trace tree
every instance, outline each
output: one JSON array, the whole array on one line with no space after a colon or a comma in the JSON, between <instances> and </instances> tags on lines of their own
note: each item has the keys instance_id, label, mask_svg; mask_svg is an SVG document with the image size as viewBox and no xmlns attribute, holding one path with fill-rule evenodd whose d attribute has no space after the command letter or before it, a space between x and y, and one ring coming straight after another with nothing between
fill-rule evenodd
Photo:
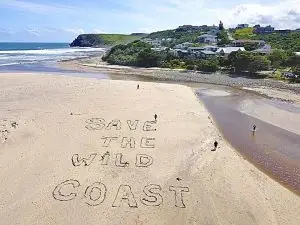
<instances>
[{"instance_id":1,"label":"tree","mask_svg":"<svg viewBox=\"0 0 300 225\"><path fill-rule=\"evenodd\" d=\"M275 68L279 68L281 66L286 65L286 63L289 57L288 58L288 53L286 51L282 50L275 50L273 51L267 56L270 61L271 61L271 65Z\"/></svg>"},{"instance_id":2,"label":"tree","mask_svg":"<svg viewBox=\"0 0 300 225\"><path fill-rule=\"evenodd\" d=\"M266 57L258 55L256 57L256 55L251 57L249 62L248 69L249 72L256 72L266 70L268 70L270 65L270 62Z\"/></svg>"},{"instance_id":3,"label":"tree","mask_svg":"<svg viewBox=\"0 0 300 225\"><path fill-rule=\"evenodd\" d=\"M219 29L220 31L224 30L224 26L222 21L220 21L219 25Z\"/></svg>"},{"instance_id":4,"label":"tree","mask_svg":"<svg viewBox=\"0 0 300 225\"><path fill-rule=\"evenodd\" d=\"M157 53L153 51L149 48L145 48L147 49L144 49L138 53L136 61L137 61L137 66L148 67L153 67L158 66L159 58L160 57L156 54Z\"/></svg>"},{"instance_id":5,"label":"tree","mask_svg":"<svg viewBox=\"0 0 300 225\"><path fill-rule=\"evenodd\" d=\"M229 36L228 38L228 33L224 30L220 31L217 35L218 43L219 46L223 46L230 43Z\"/></svg>"},{"instance_id":6,"label":"tree","mask_svg":"<svg viewBox=\"0 0 300 225\"><path fill-rule=\"evenodd\" d=\"M218 60L214 59L210 59L206 60L201 60L198 65L198 70L206 72L215 72L219 69L219 65Z\"/></svg>"},{"instance_id":7,"label":"tree","mask_svg":"<svg viewBox=\"0 0 300 225\"><path fill-rule=\"evenodd\" d=\"M249 43L245 43L244 46L245 50L248 51L252 51L256 49L258 49L259 45L258 43L254 42L247 42Z\"/></svg>"},{"instance_id":8,"label":"tree","mask_svg":"<svg viewBox=\"0 0 300 225\"><path fill-rule=\"evenodd\" d=\"M235 71L239 72L243 71L256 72L268 69L270 65L270 61L264 56L257 55L253 53L249 52L245 52L239 51L241 52L234 52L230 54L228 58L229 62L235 69Z\"/></svg>"}]
</instances>

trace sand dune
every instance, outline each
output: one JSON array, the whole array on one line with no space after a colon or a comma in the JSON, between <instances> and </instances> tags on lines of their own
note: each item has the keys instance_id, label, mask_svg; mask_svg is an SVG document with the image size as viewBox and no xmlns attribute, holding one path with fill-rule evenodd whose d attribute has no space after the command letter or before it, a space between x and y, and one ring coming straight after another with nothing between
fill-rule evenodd
<instances>
[{"instance_id":1,"label":"sand dune","mask_svg":"<svg viewBox=\"0 0 300 225\"><path fill-rule=\"evenodd\" d=\"M137 82L114 81L44 75L18 74L0 74L0 126L1 130L0 159L0 212L1 224L40 224L112 224L148 224L158 225L169 224L223 224L300 224L300 198L271 179L245 160L223 140L202 103L197 100L191 89L185 86L139 82L140 90L136 88ZM218 151L211 151L215 140L219 142ZM154 120L154 114L158 115L157 121Z\"/></svg>"}]
</instances>

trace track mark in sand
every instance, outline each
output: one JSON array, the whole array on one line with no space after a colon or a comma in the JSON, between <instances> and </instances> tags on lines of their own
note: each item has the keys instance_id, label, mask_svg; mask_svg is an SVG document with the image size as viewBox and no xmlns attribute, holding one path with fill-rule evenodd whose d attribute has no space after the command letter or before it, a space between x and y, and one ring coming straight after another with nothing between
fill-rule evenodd
<instances>
[{"instance_id":1,"label":"track mark in sand","mask_svg":"<svg viewBox=\"0 0 300 225\"><path fill-rule=\"evenodd\" d=\"M0 139L1 143L2 143L6 142L9 137L10 137L12 130L16 129L18 127L18 123L15 121L10 120L6 119L0 119Z\"/></svg>"}]
</instances>

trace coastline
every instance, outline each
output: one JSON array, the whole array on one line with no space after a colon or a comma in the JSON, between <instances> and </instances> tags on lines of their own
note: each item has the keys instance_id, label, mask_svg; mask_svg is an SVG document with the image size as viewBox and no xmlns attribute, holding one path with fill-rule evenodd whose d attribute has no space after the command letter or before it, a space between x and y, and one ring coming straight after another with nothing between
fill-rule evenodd
<instances>
[{"instance_id":1,"label":"coastline","mask_svg":"<svg viewBox=\"0 0 300 225\"><path fill-rule=\"evenodd\" d=\"M130 75L139 76L139 77L153 80L187 82L205 83L210 84L220 85L243 89L257 93L262 95L287 101L294 102L295 99L289 99L288 95L285 94L275 93L276 90L291 92L296 95L300 93L300 84L293 84L268 78L256 78L246 77L242 75L222 73L219 72L215 73L206 73L191 71L180 69L154 68L146 68L112 65L102 61L101 56L96 56L87 58L70 60L58 63L58 66L65 69L70 69L82 72L100 72L108 74ZM271 93L263 90L270 89L275 90ZM298 102L297 98L296 102Z\"/></svg>"},{"instance_id":2,"label":"coastline","mask_svg":"<svg viewBox=\"0 0 300 225\"><path fill-rule=\"evenodd\" d=\"M5 203L3 220L4 224L34 224L37 220L41 224L47 224L51 221L57 224L71 223L76 224L133 224L137 219L145 224L285 224L296 225L300 219L299 211L300 207L299 197L263 173L242 157L223 139L202 102L197 100L191 88L180 85L140 82L141 89L136 91L136 81L114 81L77 77L23 74L11 74L0 74L2 81L0 85L2 90L0 110L4 117L17 122L17 128L9 128L10 133L4 145L5 150L0 159L2 168L0 175L4 182L0 189L3 194L9 191L10 195L1 195L1 202ZM154 111L158 113L157 133L151 134L158 139L155 150L148 149L147 153L155 159L152 167L136 169L133 162L128 168L119 168L114 165L105 166L73 167L70 160L72 154L88 155L94 151L109 151L114 154L122 150L119 145L102 148L102 142L98 138L104 135L101 130L93 131L84 128L89 118L102 117L108 119L119 118L122 122L128 119L149 120ZM138 199L143 188L148 183L159 184L163 191L163 205L150 208L138 202L138 207L130 208L125 202L119 207L112 207L119 185L125 184L131 185L133 193ZM70 202L56 201L50 193L59 181L71 178L81 181L80 195ZM100 179L108 187L105 201L99 205L91 207L83 202L84 187ZM169 186L189 187L189 193L183 193L185 209L174 207L174 199L170 198ZM113 135L141 137L142 130L131 133L122 127L118 132L106 133ZM130 149L129 153L123 149L124 159L131 163L135 158L134 153L140 153L142 149ZM215 152L211 151L213 140L218 140L220 147Z\"/></svg>"}]
</instances>

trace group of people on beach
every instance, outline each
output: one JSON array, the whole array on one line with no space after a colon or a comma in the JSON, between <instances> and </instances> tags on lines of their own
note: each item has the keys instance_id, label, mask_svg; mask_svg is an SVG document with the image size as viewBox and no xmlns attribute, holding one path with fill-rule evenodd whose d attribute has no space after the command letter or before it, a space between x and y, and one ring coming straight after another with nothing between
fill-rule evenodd
<instances>
[{"instance_id":1,"label":"group of people on beach","mask_svg":"<svg viewBox=\"0 0 300 225\"><path fill-rule=\"evenodd\" d=\"M218 147L218 143L219 144L216 140L214 143L214 149L211 151L216 151ZM254 124L252 128L253 136L256 131L256 127L257 128L255 124ZM154 116L155 122L157 119L157 114L155 114ZM138 91L140 87L138 83L137 88Z\"/></svg>"}]
</instances>

